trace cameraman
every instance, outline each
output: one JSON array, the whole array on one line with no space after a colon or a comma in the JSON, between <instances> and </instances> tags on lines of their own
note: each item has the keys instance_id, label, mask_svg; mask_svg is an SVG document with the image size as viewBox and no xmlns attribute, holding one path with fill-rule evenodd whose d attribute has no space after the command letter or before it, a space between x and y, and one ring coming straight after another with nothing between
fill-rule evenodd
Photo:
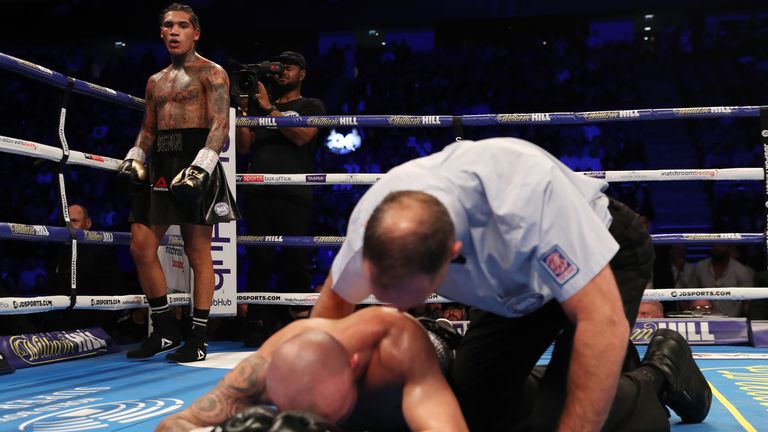
<instances>
[{"instance_id":1,"label":"cameraman","mask_svg":"<svg viewBox=\"0 0 768 432\"><path fill-rule=\"evenodd\" d=\"M313 173L318 138L318 128L299 128L295 127L245 128L236 128L236 145L238 153L251 155L248 170L252 173ZM308 235L312 206L312 186L254 186L245 190L245 217L250 235L271 235L304 236ZM276 76L267 74L258 81L258 93L252 97L237 97L238 116L319 116L325 114L324 104L318 99L301 97L301 85L307 74L305 58L297 52L285 51L273 60L283 64L283 71ZM247 249L250 259L250 266L247 272L247 292L269 292L268 286L273 267L277 276L277 292L311 292L311 280L306 249L293 247L283 248L280 255L280 265L275 267L275 248L252 247ZM295 313L287 306L250 305L245 340L245 346L258 346L274 332L295 318Z\"/></svg>"}]
</instances>

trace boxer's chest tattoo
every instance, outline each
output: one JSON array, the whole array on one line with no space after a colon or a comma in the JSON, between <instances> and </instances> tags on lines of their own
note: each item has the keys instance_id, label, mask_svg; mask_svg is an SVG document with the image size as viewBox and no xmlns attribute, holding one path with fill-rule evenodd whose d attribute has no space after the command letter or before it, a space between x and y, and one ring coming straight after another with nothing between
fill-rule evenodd
<instances>
[{"instance_id":1,"label":"boxer's chest tattoo","mask_svg":"<svg viewBox=\"0 0 768 432\"><path fill-rule=\"evenodd\" d=\"M158 82L154 93L160 123L172 127L190 127L192 123L197 123L200 118L204 117L206 106L205 92L202 87L200 74L187 74L183 72L169 74Z\"/></svg>"}]
</instances>

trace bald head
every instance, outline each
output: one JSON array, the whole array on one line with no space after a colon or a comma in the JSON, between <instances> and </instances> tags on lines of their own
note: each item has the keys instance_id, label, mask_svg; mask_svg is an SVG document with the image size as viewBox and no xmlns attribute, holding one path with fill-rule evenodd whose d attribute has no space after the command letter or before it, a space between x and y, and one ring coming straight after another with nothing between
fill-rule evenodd
<instances>
[{"instance_id":1,"label":"bald head","mask_svg":"<svg viewBox=\"0 0 768 432\"><path fill-rule=\"evenodd\" d=\"M69 216L73 227L76 229L83 229L88 230L92 227L92 222L88 212L84 206L77 204L73 204L68 207Z\"/></svg>"},{"instance_id":2,"label":"bald head","mask_svg":"<svg viewBox=\"0 0 768 432\"><path fill-rule=\"evenodd\" d=\"M375 209L368 221L364 235L363 258L371 264L370 278L373 285L384 290L395 286L416 275L435 275L451 258L451 248L455 236L453 223L445 206L431 194L415 191L397 191L389 194Z\"/></svg>"},{"instance_id":3,"label":"bald head","mask_svg":"<svg viewBox=\"0 0 768 432\"><path fill-rule=\"evenodd\" d=\"M267 392L275 405L282 411L291 410L304 410L317 414L334 423L346 417L354 406L357 396L357 387L351 363L351 356L340 342L326 332L315 330L299 334L282 343L273 353L267 372L266 381Z\"/></svg>"}]
</instances>

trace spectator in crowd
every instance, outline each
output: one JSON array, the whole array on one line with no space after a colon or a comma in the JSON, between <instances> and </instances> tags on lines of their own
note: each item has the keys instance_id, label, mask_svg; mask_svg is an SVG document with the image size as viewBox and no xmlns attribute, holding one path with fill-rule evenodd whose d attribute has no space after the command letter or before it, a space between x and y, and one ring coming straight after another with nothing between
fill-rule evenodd
<instances>
[{"instance_id":1,"label":"spectator in crowd","mask_svg":"<svg viewBox=\"0 0 768 432\"><path fill-rule=\"evenodd\" d=\"M318 142L318 127L300 127L240 128L236 132L237 152L250 157L249 172L273 174L314 172L315 154ZM271 235L308 236L312 215L312 199L313 191L311 186L258 186L250 187L246 193L245 217L250 235ZM302 85L307 75L307 62L302 54L292 51L286 51L274 58L283 65L283 71L275 77L268 76L263 80L270 85L266 87L261 79L258 83L258 92L254 95L242 95L237 99L238 115L281 117L288 116L317 116L326 114L322 100L302 96ZM250 259L247 280L247 292L268 292L270 277L274 272L277 282L277 292L312 292L307 249L294 247L282 248L277 262L275 248L253 247L248 249ZM249 321L244 342L246 346L258 346L277 329L293 320L301 310L283 306L252 305L249 309ZM309 313L304 309L305 316Z\"/></svg>"},{"instance_id":2,"label":"spectator in crowd","mask_svg":"<svg viewBox=\"0 0 768 432\"><path fill-rule=\"evenodd\" d=\"M673 284L668 287L675 288L686 288L691 286L694 269L694 265L686 260L687 248L685 245L672 245L669 249L669 264L672 272Z\"/></svg>"},{"instance_id":3,"label":"spectator in crowd","mask_svg":"<svg viewBox=\"0 0 768 432\"><path fill-rule=\"evenodd\" d=\"M441 306L441 317L450 321L459 321L466 320L466 308L464 305L457 303L443 303Z\"/></svg>"},{"instance_id":4,"label":"spectator in crowd","mask_svg":"<svg viewBox=\"0 0 768 432\"><path fill-rule=\"evenodd\" d=\"M751 320L768 320L768 298L763 299L757 299L748 301L747 308L747 317ZM761 270L755 274L754 287L768 287L768 270Z\"/></svg>"},{"instance_id":5,"label":"spectator in crowd","mask_svg":"<svg viewBox=\"0 0 768 432\"><path fill-rule=\"evenodd\" d=\"M741 263L733 257L735 250L731 244L717 244L712 246L710 257L697 262L694 268L689 288L750 287L754 282L754 270ZM745 316L744 302L739 300L698 300L693 303L688 303L686 309L691 310L709 310L713 313L721 314L732 317L738 317Z\"/></svg>"},{"instance_id":6,"label":"spectator in crowd","mask_svg":"<svg viewBox=\"0 0 768 432\"><path fill-rule=\"evenodd\" d=\"M687 247L684 245L662 245L655 247L656 253L656 259L654 263L654 267L653 288L667 289L670 288L687 288L691 286L694 268L694 264L687 261ZM682 310L690 305L674 301L666 301L662 303L665 313L670 313Z\"/></svg>"},{"instance_id":7,"label":"spectator in crowd","mask_svg":"<svg viewBox=\"0 0 768 432\"><path fill-rule=\"evenodd\" d=\"M77 295L98 296L114 296L127 294L123 276L119 266L113 245L79 242L77 246L76 289ZM68 330L85 328L95 326L100 327L111 334L122 311L73 309L74 310L52 311L47 328L51 330ZM53 274L53 295L71 295L71 245L57 245L57 252ZM81 204L70 204L68 210L72 228L79 230L92 230L93 221L87 208Z\"/></svg>"},{"instance_id":8,"label":"spectator in crowd","mask_svg":"<svg viewBox=\"0 0 768 432\"><path fill-rule=\"evenodd\" d=\"M657 301L642 301L640 304L638 314L638 318L664 318L664 311L661 302Z\"/></svg>"}]
</instances>

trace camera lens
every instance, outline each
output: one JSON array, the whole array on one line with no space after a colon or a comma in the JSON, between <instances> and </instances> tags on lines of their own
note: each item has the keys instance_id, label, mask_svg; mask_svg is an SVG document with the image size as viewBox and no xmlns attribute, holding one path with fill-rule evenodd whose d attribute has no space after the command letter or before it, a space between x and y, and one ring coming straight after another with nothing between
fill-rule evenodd
<instances>
[{"instance_id":1,"label":"camera lens","mask_svg":"<svg viewBox=\"0 0 768 432\"><path fill-rule=\"evenodd\" d=\"M236 71L230 75L230 94L235 97L248 96L252 97L258 93L258 84L259 76L257 72L253 70L245 70Z\"/></svg>"},{"instance_id":2,"label":"camera lens","mask_svg":"<svg viewBox=\"0 0 768 432\"><path fill-rule=\"evenodd\" d=\"M252 76L248 75L243 75L238 81L238 87L241 91L241 92L246 94L250 94L252 90L256 88L256 84Z\"/></svg>"}]
</instances>

